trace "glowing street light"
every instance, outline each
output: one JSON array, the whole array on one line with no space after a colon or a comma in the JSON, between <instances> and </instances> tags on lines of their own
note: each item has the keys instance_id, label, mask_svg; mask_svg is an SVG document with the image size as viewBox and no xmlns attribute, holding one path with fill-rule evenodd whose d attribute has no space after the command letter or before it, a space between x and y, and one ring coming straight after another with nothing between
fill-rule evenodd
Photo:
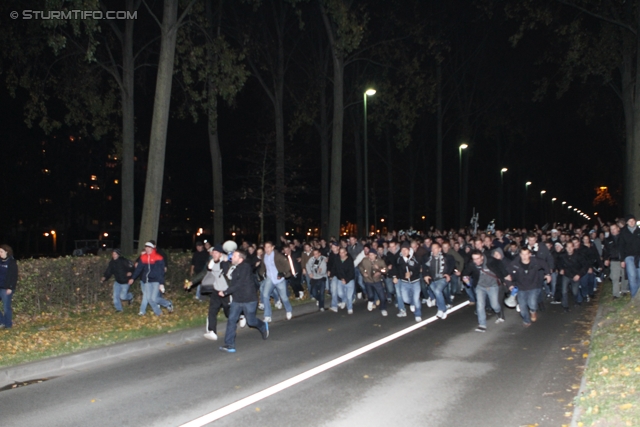
<instances>
[{"instance_id":1,"label":"glowing street light","mask_svg":"<svg viewBox=\"0 0 640 427\"><path fill-rule=\"evenodd\" d=\"M463 193L462 170L462 150L468 149L469 145L465 143L459 144L459 202L460 212L459 219L461 226L464 222L463 202L463 198L462 193Z\"/></svg>"},{"instance_id":2,"label":"glowing street light","mask_svg":"<svg viewBox=\"0 0 640 427\"><path fill-rule=\"evenodd\" d=\"M369 202L368 195L369 191L368 172L368 145L367 122L367 97L372 96L376 94L376 90L372 88L365 90L363 95L364 105L364 160L365 202L365 225L366 235L370 234L369 233Z\"/></svg>"}]
</instances>

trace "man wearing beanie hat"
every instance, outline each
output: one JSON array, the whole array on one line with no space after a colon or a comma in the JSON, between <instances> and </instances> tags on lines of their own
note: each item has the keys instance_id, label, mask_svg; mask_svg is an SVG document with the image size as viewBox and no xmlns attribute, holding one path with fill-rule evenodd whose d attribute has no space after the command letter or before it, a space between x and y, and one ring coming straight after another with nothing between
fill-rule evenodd
<instances>
[{"instance_id":1,"label":"man wearing beanie hat","mask_svg":"<svg viewBox=\"0 0 640 427\"><path fill-rule=\"evenodd\" d=\"M640 286L640 228L638 226L634 215L629 215L625 218L626 226L620 231L620 250L623 261L620 265L626 270L632 299L636 294Z\"/></svg>"},{"instance_id":2,"label":"man wearing beanie hat","mask_svg":"<svg viewBox=\"0 0 640 427\"><path fill-rule=\"evenodd\" d=\"M133 264L131 261L121 255L120 249L115 249L112 253L112 260L110 260L109 264L100 281L102 283L109 279L113 275L115 279L113 286L113 302L116 312L122 312L123 309L121 301L128 301L129 306L133 301L133 296L129 291L130 285L128 283L134 269Z\"/></svg>"}]
</instances>

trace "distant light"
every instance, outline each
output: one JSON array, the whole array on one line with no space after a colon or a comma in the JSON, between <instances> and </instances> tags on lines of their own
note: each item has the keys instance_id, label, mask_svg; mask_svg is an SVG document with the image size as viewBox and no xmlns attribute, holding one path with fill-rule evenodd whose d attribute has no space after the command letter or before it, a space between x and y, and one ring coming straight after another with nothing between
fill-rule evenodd
<instances>
[{"instance_id":1,"label":"distant light","mask_svg":"<svg viewBox=\"0 0 640 427\"><path fill-rule=\"evenodd\" d=\"M598 214L598 212L594 212L594 216L597 216Z\"/></svg>"},{"instance_id":2,"label":"distant light","mask_svg":"<svg viewBox=\"0 0 640 427\"><path fill-rule=\"evenodd\" d=\"M119 180L117 179L115 179L114 182L114 184L118 185L119 184Z\"/></svg>"},{"instance_id":3,"label":"distant light","mask_svg":"<svg viewBox=\"0 0 640 427\"><path fill-rule=\"evenodd\" d=\"M235 232L234 232L232 232L232 236L234 236L235 238L236 234Z\"/></svg>"},{"instance_id":4,"label":"distant light","mask_svg":"<svg viewBox=\"0 0 640 427\"><path fill-rule=\"evenodd\" d=\"M546 190L543 190L539 193L541 194L545 194L546 192Z\"/></svg>"},{"instance_id":5,"label":"distant light","mask_svg":"<svg viewBox=\"0 0 640 427\"><path fill-rule=\"evenodd\" d=\"M89 178L93 181L96 181L97 180L97 176L95 175L91 175L91 178Z\"/></svg>"},{"instance_id":6,"label":"distant light","mask_svg":"<svg viewBox=\"0 0 640 427\"><path fill-rule=\"evenodd\" d=\"M427 219L426 218L423 214L422 219L423 220Z\"/></svg>"},{"instance_id":7,"label":"distant light","mask_svg":"<svg viewBox=\"0 0 640 427\"><path fill-rule=\"evenodd\" d=\"M310 236L311 234L311 232L307 232L307 235Z\"/></svg>"},{"instance_id":8,"label":"distant light","mask_svg":"<svg viewBox=\"0 0 640 427\"><path fill-rule=\"evenodd\" d=\"M285 232L285 235L288 236L289 234L289 232Z\"/></svg>"},{"instance_id":9,"label":"distant light","mask_svg":"<svg viewBox=\"0 0 640 427\"><path fill-rule=\"evenodd\" d=\"M554 198L551 199L552 202L557 200L558 199L554 197Z\"/></svg>"},{"instance_id":10,"label":"distant light","mask_svg":"<svg viewBox=\"0 0 640 427\"><path fill-rule=\"evenodd\" d=\"M48 237L50 234L47 232L45 232L44 235L46 237Z\"/></svg>"},{"instance_id":11,"label":"distant light","mask_svg":"<svg viewBox=\"0 0 640 427\"><path fill-rule=\"evenodd\" d=\"M463 150L467 148L468 148L468 144L464 143L460 145L459 148L459 149Z\"/></svg>"},{"instance_id":12,"label":"distant light","mask_svg":"<svg viewBox=\"0 0 640 427\"><path fill-rule=\"evenodd\" d=\"M372 89L368 89L365 93L366 95L371 96L376 94L376 90L371 88Z\"/></svg>"},{"instance_id":13,"label":"distant light","mask_svg":"<svg viewBox=\"0 0 640 427\"><path fill-rule=\"evenodd\" d=\"M381 217L380 222L384 222L385 220L386 219L382 218Z\"/></svg>"},{"instance_id":14,"label":"distant light","mask_svg":"<svg viewBox=\"0 0 640 427\"><path fill-rule=\"evenodd\" d=\"M573 208L574 211L577 211L577 208Z\"/></svg>"},{"instance_id":15,"label":"distant light","mask_svg":"<svg viewBox=\"0 0 640 427\"><path fill-rule=\"evenodd\" d=\"M51 235L55 235L56 234L55 230L51 230L50 234L51 232Z\"/></svg>"},{"instance_id":16,"label":"distant light","mask_svg":"<svg viewBox=\"0 0 640 427\"><path fill-rule=\"evenodd\" d=\"M527 181L525 184L525 186L529 186L533 184L532 183L531 181Z\"/></svg>"},{"instance_id":17,"label":"distant light","mask_svg":"<svg viewBox=\"0 0 640 427\"><path fill-rule=\"evenodd\" d=\"M103 234L104 237L108 237L110 235L106 232L104 233Z\"/></svg>"},{"instance_id":18,"label":"distant light","mask_svg":"<svg viewBox=\"0 0 640 427\"><path fill-rule=\"evenodd\" d=\"M598 188L601 190L606 190L609 188L605 186L602 186Z\"/></svg>"},{"instance_id":19,"label":"distant light","mask_svg":"<svg viewBox=\"0 0 640 427\"><path fill-rule=\"evenodd\" d=\"M501 169L502 174L503 173L508 171L508 168L505 167Z\"/></svg>"},{"instance_id":20,"label":"distant light","mask_svg":"<svg viewBox=\"0 0 640 427\"><path fill-rule=\"evenodd\" d=\"M564 205L568 202L564 201L563 200L562 205Z\"/></svg>"},{"instance_id":21,"label":"distant light","mask_svg":"<svg viewBox=\"0 0 640 427\"><path fill-rule=\"evenodd\" d=\"M570 205L569 204L568 209L571 209L573 207Z\"/></svg>"}]
</instances>

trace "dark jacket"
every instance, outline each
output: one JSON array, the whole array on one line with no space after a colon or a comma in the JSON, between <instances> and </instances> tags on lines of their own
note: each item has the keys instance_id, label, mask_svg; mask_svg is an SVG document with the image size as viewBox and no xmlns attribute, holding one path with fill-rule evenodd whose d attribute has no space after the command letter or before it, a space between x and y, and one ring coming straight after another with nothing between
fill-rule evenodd
<instances>
[{"instance_id":1,"label":"dark jacket","mask_svg":"<svg viewBox=\"0 0 640 427\"><path fill-rule=\"evenodd\" d=\"M400 249L399 251L398 249L396 253L394 253L389 250L386 254L384 258L387 265L387 277L395 277L397 276L396 271L397 273L397 260L400 255Z\"/></svg>"},{"instance_id":2,"label":"dark jacket","mask_svg":"<svg viewBox=\"0 0 640 427\"><path fill-rule=\"evenodd\" d=\"M521 259L514 261L512 265L510 274L514 285L518 286L519 290L526 291L541 288L542 282L544 276L550 274L549 266L545 261L538 257L531 256L529 264L523 264Z\"/></svg>"},{"instance_id":3,"label":"dark jacket","mask_svg":"<svg viewBox=\"0 0 640 427\"><path fill-rule=\"evenodd\" d=\"M274 250L274 262L277 270L280 276L287 278L291 278L291 269L289 263L287 259L283 254L278 251ZM264 260L267 255L265 254L263 258L262 262L258 268L258 274L264 277L266 274L266 266Z\"/></svg>"},{"instance_id":4,"label":"dark jacket","mask_svg":"<svg viewBox=\"0 0 640 427\"><path fill-rule=\"evenodd\" d=\"M242 303L257 302L258 298L256 286L254 284L252 269L250 265L243 261L244 262L239 263L231 273L231 283L228 289L224 291L224 294L233 296L232 302Z\"/></svg>"},{"instance_id":5,"label":"dark jacket","mask_svg":"<svg viewBox=\"0 0 640 427\"><path fill-rule=\"evenodd\" d=\"M337 254L332 251L330 251L327 257L327 272L330 277L334 276L334 271L338 268L336 263L340 260L339 254Z\"/></svg>"},{"instance_id":6,"label":"dark jacket","mask_svg":"<svg viewBox=\"0 0 640 427\"><path fill-rule=\"evenodd\" d=\"M434 263L439 261L435 260L431 255L422 263L422 277L430 277L432 280L437 278L434 276L437 273L434 269ZM456 266L455 259L451 255L445 254L441 254L444 258L444 267L441 272L441 276L445 274L451 276Z\"/></svg>"},{"instance_id":7,"label":"dark jacket","mask_svg":"<svg viewBox=\"0 0 640 427\"><path fill-rule=\"evenodd\" d=\"M355 269L353 259L348 255L344 262L340 257L334 262L333 269L331 272L332 276L340 280L344 280L348 283L350 281L355 279Z\"/></svg>"},{"instance_id":8,"label":"dark jacket","mask_svg":"<svg viewBox=\"0 0 640 427\"><path fill-rule=\"evenodd\" d=\"M544 261L549 269L552 270L555 268L553 257L544 242L538 242L534 247L530 247L527 245L531 251L533 257L535 257Z\"/></svg>"},{"instance_id":9,"label":"dark jacket","mask_svg":"<svg viewBox=\"0 0 640 427\"><path fill-rule=\"evenodd\" d=\"M620 245L619 247L622 257L621 261L624 261L625 258L629 256L638 257L640 256L640 225L638 225L633 233L629 230L628 226L622 227L620 234Z\"/></svg>"},{"instance_id":10,"label":"dark jacket","mask_svg":"<svg viewBox=\"0 0 640 427\"><path fill-rule=\"evenodd\" d=\"M15 291L18 278L18 273L17 262L12 256L8 256L8 257L4 259L0 259L0 268L4 270L0 276L0 289L9 289L13 292Z\"/></svg>"},{"instance_id":11,"label":"dark jacket","mask_svg":"<svg viewBox=\"0 0 640 427\"><path fill-rule=\"evenodd\" d=\"M588 247L581 245L580 250L587 262L589 267L592 268L601 269L603 265L602 266L602 261L598 252L594 244L590 244L592 245Z\"/></svg>"},{"instance_id":12,"label":"dark jacket","mask_svg":"<svg viewBox=\"0 0 640 427\"><path fill-rule=\"evenodd\" d=\"M160 284L164 284L165 265L163 257L154 249L151 254L143 253L139 258L138 264L131 278L134 280L140 278L141 281L146 283L151 282L157 282Z\"/></svg>"},{"instance_id":13,"label":"dark jacket","mask_svg":"<svg viewBox=\"0 0 640 427\"><path fill-rule=\"evenodd\" d=\"M107 280L113 275L116 282L122 284L126 284L130 278L131 274L134 270L134 266L132 262L123 256L119 256L116 260L111 259L108 266L103 275L104 279Z\"/></svg>"},{"instance_id":14,"label":"dark jacket","mask_svg":"<svg viewBox=\"0 0 640 427\"><path fill-rule=\"evenodd\" d=\"M570 255L565 251L560 258L560 266L558 267L559 271L564 270L564 276L572 278L576 275L581 277L585 275L589 267L587 261L581 254L575 251Z\"/></svg>"},{"instance_id":15,"label":"dark jacket","mask_svg":"<svg viewBox=\"0 0 640 427\"><path fill-rule=\"evenodd\" d=\"M485 256L485 263L487 268L498 278L503 281L509 275L509 271L507 270L503 261L490 256ZM462 271L462 276L468 276L472 278L473 283L477 285L479 281L480 277L480 267L476 266L474 262L470 261L465 267L463 273Z\"/></svg>"},{"instance_id":16,"label":"dark jacket","mask_svg":"<svg viewBox=\"0 0 640 427\"><path fill-rule=\"evenodd\" d=\"M611 234L607 237L606 237L603 243L603 259L611 261L624 261L621 255L620 246L620 233L616 236Z\"/></svg>"},{"instance_id":17,"label":"dark jacket","mask_svg":"<svg viewBox=\"0 0 640 427\"><path fill-rule=\"evenodd\" d=\"M412 253L407 260L400 254L396 262L396 268L394 273L394 277L400 280L407 281L405 274L408 270L410 273L410 277L409 282L414 282L420 280L421 269L421 265Z\"/></svg>"}]
</instances>

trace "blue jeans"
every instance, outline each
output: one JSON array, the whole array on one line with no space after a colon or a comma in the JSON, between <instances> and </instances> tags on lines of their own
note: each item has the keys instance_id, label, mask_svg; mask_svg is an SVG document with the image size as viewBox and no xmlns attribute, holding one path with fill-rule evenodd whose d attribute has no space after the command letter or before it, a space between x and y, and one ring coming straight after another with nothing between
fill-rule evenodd
<instances>
[{"instance_id":1,"label":"blue jeans","mask_svg":"<svg viewBox=\"0 0 640 427\"><path fill-rule=\"evenodd\" d=\"M520 313L524 323L529 324L531 323L530 312L536 312L538 307L538 297L540 293L541 289L537 287L537 289L522 291L524 290L519 290L517 296L517 300L520 307Z\"/></svg>"},{"instance_id":2,"label":"blue jeans","mask_svg":"<svg viewBox=\"0 0 640 427\"><path fill-rule=\"evenodd\" d=\"M243 303L235 302L235 301L230 304L229 311L229 317L227 323L224 342L228 346L235 349L235 343L237 324L241 314L244 314L248 326L257 329L263 334L266 330L265 322L256 318L257 301Z\"/></svg>"},{"instance_id":3,"label":"blue jeans","mask_svg":"<svg viewBox=\"0 0 640 427\"><path fill-rule=\"evenodd\" d=\"M415 310L414 315L417 317L421 317L421 307L420 294L421 290L420 281L409 282L401 280L398 282L399 286L399 292L402 296L402 301L407 302L411 305L415 306ZM404 310L404 305L400 307L400 300L399 302L399 309Z\"/></svg>"},{"instance_id":4,"label":"blue jeans","mask_svg":"<svg viewBox=\"0 0 640 427\"><path fill-rule=\"evenodd\" d=\"M499 298L500 286L493 286L486 288L487 287L478 286L476 288L477 300L477 304L476 309L478 320L478 324L481 326L486 326L486 318L485 303L488 297L491 308L497 313L501 313L501 308Z\"/></svg>"},{"instance_id":5,"label":"blue jeans","mask_svg":"<svg viewBox=\"0 0 640 427\"><path fill-rule=\"evenodd\" d=\"M160 315L161 311L158 304L154 298L155 292L159 292L159 282L141 282L142 293L143 297L139 312L145 315L147 305L150 305L153 311L156 315Z\"/></svg>"},{"instance_id":6,"label":"blue jeans","mask_svg":"<svg viewBox=\"0 0 640 427\"><path fill-rule=\"evenodd\" d=\"M390 301L393 295L396 295L396 289L392 278L388 277L387 276L384 280L386 291L387 297L389 301Z\"/></svg>"},{"instance_id":7,"label":"blue jeans","mask_svg":"<svg viewBox=\"0 0 640 427\"><path fill-rule=\"evenodd\" d=\"M166 300L162 297L163 294L161 293L159 289L159 285L155 287L154 288L152 292L153 301L159 306L163 307L168 308L172 306L172 304L170 301Z\"/></svg>"},{"instance_id":8,"label":"blue jeans","mask_svg":"<svg viewBox=\"0 0 640 427\"><path fill-rule=\"evenodd\" d=\"M446 312L447 308L446 305L450 302L448 301L445 302L445 293L448 294L446 291L448 284L445 278L441 278L433 281L430 283L430 287L435 296L437 307L439 311Z\"/></svg>"},{"instance_id":9,"label":"blue jeans","mask_svg":"<svg viewBox=\"0 0 640 427\"><path fill-rule=\"evenodd\" d=\"M125 300L130 301L133 299L133 295L129 291L130 284L126 283L120 283L115 281L113 285L113 301L116 311L123 311L122 302L120 301Z\"/></svg>"},{"instance_id":10,"label":"blue jeans","mask_svg":"<svg viewBox=\"0 0 640 427\"><path fill-rule=\"evenodd\" d=\"M274 303L277 303L280 299L277 292L275 287L273 287L271 293L269 297L274 299ZM264 293L265 288L266 280L262 280L264 281L259 282L259 292L262 299L263 297L261 296L265 295L265 291Z\"/></svg>"},{"instance_id":11,"label":"blue jeans","mask_svg":"<svg viewBox=\"0 0 640 427\"><path fill-rule=\"evenodd\" d=\"M325 304L325 300L324 295L325 297L326 278L322 278L320 279L310 279L308 283L309 285L309 290L310 296L314 297L318 302L319 308L324 309Z\"/></svg>"},{"instance_id":12,"label":"blue jeans","mask_svg":"<svg viewBox=\"0 0 640 427\"><path fill-rule=\"evenodd\" d=\"M272 310L270 302L270 295L275 287L276 290L284 306L287 313L292 312L292 307L289 301L287 294L287 282L283 278L279 283L275 284L267 277L264 282L264 293L262 294L262 298L264 306L264 317L272 317Z\"/></svg>"},{"instance_id":13,"label":"blue jeans","mask_svg":"<svg viewBox=\"0 0 640 427\"><path fill-rule=\"evenodd\" d=\"M358 285L360 292L363 292L367 297L370 301L371 296L368 293L368 291L364 284L364 281L361 273L358 267L355 267L355 281Z\"/></svg>"},{"instance_id":14,"label":"blue jeans","mask_svg":"<svg viewBox=\"0 0 640 427\"><path fill-rule=\"evenodd\" d=\"M449 283L449 289L450 295L454 295L457 294L460 288L460 277L456 275L452 274L451 279Z\"/></svg>"},{"instance_id":15,"label":"blue jeans","mask_svg":"<svg viewBox=\"0 0 640 427\"><path fill-rule=\"evenodd\" d=\"M582 301L582 297L579 291L580 281L573 281L571 277L561 276L562 282L562 304L563 308L569 308L569 288L574 296L574 304L580 304Z\"/></svg>"},{"instance_id":16,"label":"blue jeans","mask_svg":"<svg viewBox=\"0 0 640 427\"><path fill-rule=\"evenodd\" d=\"M0 297L2 301L3 308L3 312L0 312L0 324L2 324L7 328L12 328L12 298L14 293L12 290L11 294L7 294L7 289L0 289Z\"/></svg>"},{"instance_id":17,"label":"blue jeans","mask_svg":"<svg viewBox=\"0 0 640 427\"><path fill-rule=\"evenodd\" d=\"M376 301L380 301L380 310L386 310L386 305L387 301L385 296L384 285L382 281L378 282L370 283L365 283L369 290L370 294L372 298L371 302L375 303Z\"/></svg>"},{"instance_id":18,"label":"blue jeans","mask_svg":"<svg viewBox=\"0 0 640 427\"><path fill-rule=\"evenodd\" d=\"M629 256L625 258L625 267L627 275L631 297L634 298L640 287L640 267L635 266L634 256Z\"/></svg>"},{"instance_id":19,"label":"blue jeans","mask_svg":"<svg viewBox=\"0 0 640 427\"><path fill-rule=\"evenodd\" d=\"M469 298L470 303L471 302L476 303L476 288L472 278L470 278L468 287L465 284L465 290Z\"/></svg>"},{"instance_id":20,"label":"blue jeans","mask_svg":"<svg viewBox=\"0 0 640 427\"><path fill-rule=\"evenodd\" d=\"M339 298L344 302L346 302L347 308L348 310L352 310L353 299L355 290L355 283L353 279L345 284L343 284L341 280L336 279L337 281L337 293Z\"/></svg>"}]
</instances>

